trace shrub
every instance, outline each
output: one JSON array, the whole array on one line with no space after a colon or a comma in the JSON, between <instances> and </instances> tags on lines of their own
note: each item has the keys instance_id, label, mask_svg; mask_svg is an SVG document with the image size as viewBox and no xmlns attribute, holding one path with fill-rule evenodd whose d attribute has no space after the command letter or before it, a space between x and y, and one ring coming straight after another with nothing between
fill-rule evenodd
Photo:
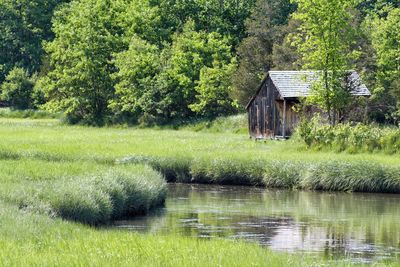
<instances>
[{"instance_id":1,"label":"shrub","mask_svg":"<svg viewBox=\"0 0 400 267\"><path fill-rule=\"evenodd\" d=\"M27 109L33 106L32 100L32 96L34 85L35 84L33 79L29 77L29 76L25 70L21 68L15 68L10 71L1 87L1 100L6 101L12 108L19 109Z\"/></svg>"},{"instance_id":2,"label":"shrub","mask_svg":"<svg viewBox=\"0 0 400 267\"><path fill-rule=\"evenodd\" d=\"M368 152L383 151L391 154L400 152L400 128L379 127L374 125L357 124L355 125L348 124L340 124L334 127L326 125L322 125L314 120L310 122L302 122L297 130L298 134L308 147L318 149L325 149L334 150L338 152L345 151L352 153Z\"/></svg>"}]
</instances>

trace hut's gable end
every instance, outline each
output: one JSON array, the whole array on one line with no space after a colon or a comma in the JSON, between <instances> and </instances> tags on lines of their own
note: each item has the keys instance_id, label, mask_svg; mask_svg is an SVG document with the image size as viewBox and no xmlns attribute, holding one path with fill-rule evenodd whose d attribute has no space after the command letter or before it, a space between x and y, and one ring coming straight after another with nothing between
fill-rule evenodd
<instances>
[{"instance_id":1,"label":"hut's gable end","mask_svg":"<svg viewBox=\"0 0 400 267\"><path fill-rule=\"evenodd\" d=\"M275 131L276 127L280 124L278 120L279 119L276 103L276 99L280 97L279 93L273 84L272 80L268 77L263 83L259 89L257 93L247 107L248 112L249 126L249 131L251 136L255 138L271 138L275 136Z\"/></svg>"}]
</instances>

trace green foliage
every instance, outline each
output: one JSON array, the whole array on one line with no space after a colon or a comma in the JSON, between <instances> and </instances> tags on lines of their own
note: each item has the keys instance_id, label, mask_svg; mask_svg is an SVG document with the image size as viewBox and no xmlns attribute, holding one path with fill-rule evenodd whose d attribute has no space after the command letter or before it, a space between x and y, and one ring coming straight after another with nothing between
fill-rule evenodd
<instances>
[{"instance_id":1,"label":"green foliage","mask_svg":"<svg viewBox=\"0 0 400 267\"><path fill-rule=\"evenodd\" d=\"M133 3L86 0L79 2L73 2L58 12L54 24L56 39L45 47L50 55L50 73L38 82L48 101L43 107L55 111L64 111L71 122L80 122L92 124L102 124L106 121L123 121L153 123L172 119L193 117L197 114L203 116L214 116L235 111L233 101L230 97L230 76L235 67L230 38L215 32L197 31L194 20L188 20L178 31L167 38L158 12L163 6L153 6L148 2L137 6ZM74 30L72 37L66 29ZM88 15L96 9L96 16Z\"/></svg>"},{"instance_id":2,"label":"green foliage","mask_svg":"<svg viewBox=\"0 0 400 267\"><path fill-rule=\"evenodd\" d=\"M172 39L172 45L161 50L156 46L136 36L132 38L129 50L117 54L115 62L119 70L115 75L117 83L116 88L116 96L110 103L110 107L119 114L136 118L145 123L192 117L198 114L202 116L216 116L220 114L231 113L235 111L233 100L229 97L230 89L230 78L235 65L228 39L215 32L195 31L195 25L193 21L189 21L184 26L182 32L176 33Z\"/></svg>"},{"instance_id":3,"label":"green foliage","mask_svg":"<svg viewBox=\"0 0 400 267\"><path fill-rule=\"evenodd\" d=\"M122 1L94 0L86 0L82 1L73 1L58 12L53 23L53 28L56 38L45 46L51 58L51 70L43 81L45 96L49 101L45 104L45 108L52 111L64 111L68 119L72 122L80 121L91 124L103 124L106 117L109 113L108 100L114 96L112 75L115 71L115 67L111 59L113 53L120 51L125 47L121 36L124 32L124 22L121 17L121 11L126 7Z\"/></svg>"},{"instance_id":4,"label":"green foliage","mask_svg":"<svg viewBox=\"0 0 400 267\"><path fill-rule=\"evenodd\" d=\"M53 11L57 5L66 1L64 0L2 0L0 3L0 27L1 31L0 38L0 71L0 84L4 81L5 77L13 68L17 67L24 68L30 75L39 70L40 68L43 54L42 41L49 40L52 38L53 34L50 27Z\"/></svg>"},{"instance_id":5,"label":"green foliage","mask_svg":"<svg viewBox=\"0 0 400 267\"><path fill-rule=\"evenodd\" d=\"M221 62L214 61L211 68L206 67L201 69L198 83L195 89L197 93L196 96L197 102L189 105L189 108L196 113L209 118L225 115L225 116L235 112L238 107L236 103L230 97L232 91L231 82L231 78L236 68L235 62L225 64Z\"/></svg>"},{"instance_id":6,"label":"green foliage","mask_svg":"<svg viewBox=\"0 0 400 267\"><path fill-rule=\"evenodd\" d=\"M272 57L274 47L282 42L285 36L279 33L285 29L289 19L290 14L294 11L295 6L291 4L289 0L281 0L277 1L265 0L258 0L253 8L249 17L245 22L247 35L240 44L237 51L239 64L238 68L233 78L233 84L235 89L233 94L244 107L256 90L265 76L266 72L275 66L282 70L282 65L276 65Z\"/></svg>"},{"instance_id":7,"label":"green foliage","mask_svg":"<svg viewBox=\"0 0 400 267\"><path fill-rule=\"evenodd\" d=\"M218 73L218 67L230 69L229 65L232 60L231 47L228 39L215 32L208 33L204 31L196 32L194 21L190 21L185 24L182 32L175 35L173 39L173 43L170 50L166 52L170 55L166 65L158 77L157 84L161 92L162 98L159 102L159 110L166 118L183 117L189 117L194 115L192 110L188 106L196 103L196 97L197 93L195 87L199 84L198 90L202 91L202 86L206 77L201 77L201 72L211 71L207 68L215 69ZM221 77L219 80L225 81L226 86L228 77ZM228 86L221 94L226 95L229 90ZM214 101L222 101L219 95ZM201 106L199 111L202 111ZM160 116L161 114L154 114ZM200 93L199 97L202 97Z\"/></svg>"},{"instance_id":8,"label":"green foliage","mask_svg":"<svg viewBox=\"0 0 400 267\"><path fill-rule=\"evenodd\" d=\"M22 109L20 110L28 109L34 107L33 100L34 78L29 77L28 73L24 69L20 68L14 68L7 76L4 83L1 85L0 90L1 94L0 99L7 102L9 106L15 109Z\"/></svg>"},{"instance_id":9,"label":"green foliage","mask_svg":"<svg viewBox=\"0 0 400 267\"><path fill-rule=\"evenodd\" d=\"M232 39L232 43L235 47L246 35L245 30L245 20L248 16L252 7L253 7L255 0L192 0L188 1L174 0L157 0L151 1L154 5L158 6L162 24L166 30L168 30L172 33L181 30L183 25L189 20L193 20L196 26L196 31L200 31L217 32L224 36L228 36Z\"/></svg>"},{"instance_id":10,"label":"green foliage","mask_svg":"<svg viewBox=\"0 0 400 267\"><path fill-rule=\"evenodd\" d=\"M346 75L346 71L350 69L350 59L357 54L350 49L354 38L354 34L350 23L351 19L351 15L349 11L354 5L354 1L340 0L331 1L325 0L312 1L308 0L296 0L298 7L294 17L301 21L300 33L293 36L294 44L302 55L302 61L305 63L303 68L308 69L308 68L320 71L317 82L312 86L312 95L306 99L311 103L319 106L328 113L330 124L336 124L338 120L338 113L341 113L349 105L350 89L347 85Z\"/></svg>"},{"instance_id":11,"label":"green foliage","mask_svg":"<svg viewBox=\"0 0 400 267\"><path fill-rule=\"evenodd\" d=\"M397 106L395 111L391 115L397 122L399 117L400 87L400 36L399 32L400 22L400 8L387 8L389 14L385 17L381 18L376 15L369 19L367 23L369 27L373 46L375 48L377 55L377 65L378 67L377 76L378 83L377 94L388 94L393 97Z\"/></svg>"},{"instance_id":12,"label":"green foliage","mask_svg":"<svg viewBox=\"0 0 400 267\"><path fill-rule=\"evenodd\" d=\"M157 46L149 44L149 43L137 37L133 37L128 50L120 53L116 55L115 63L119 71L115 75L117 82L116 87L116 97L110 101L110 106L115 112L132 114L136 117L142 114L156 114L154 102L158 100L157 97L157 88L155 87L156 77L160 70L160 52Z\"/></svg>"},{"instance_id":13,"label":"green foliage","mask_svg":"<svg viewBox=\"0 0 400 267\"><path fill-rule=\"evenodd\" d=\"M343 151L347 151L351 153L382 151L391 154L400 152L400 130L396 127L380 127L372 125L358 124L354 126L350 124L338 124L337 126L333 127L326 125L321 125L317 119L310 122L302 122L298 130L298 134L307 145L309 147L319 149L331 149L339 152Z\"/></svg>"}]
</instances>

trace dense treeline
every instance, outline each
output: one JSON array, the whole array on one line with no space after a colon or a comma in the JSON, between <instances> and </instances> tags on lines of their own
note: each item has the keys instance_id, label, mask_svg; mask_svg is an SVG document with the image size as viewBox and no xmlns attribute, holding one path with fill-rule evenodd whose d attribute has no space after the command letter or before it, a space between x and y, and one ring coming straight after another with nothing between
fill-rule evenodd
<instances>
[{"instance_id":1,"label":"dense treeline","mask_svg":"<svg viewBox=\"0 0 400 267\"><path fill-rule=\"evenodd\" d=\"M317 0L310 6L309 0L122 0L45 0L0 0L0 89L0 105L5 104L17 109L37 108L64 112L69 121L98 125L122 122L162 123L200 117L208 118L234 113L242 109L256 89L266 72L271 69L288 70L311 68L339 74L345 69L354 68L361 72L364 81L373 92L373 97L364 103L369 112L360 112L363 120L384 123L397 123L400 117L400 16L399 1ZM327 87L317 91L313 102L329 112L333 110L344 113L350 104L337 89L336 78L326 76ZM333 93L328 98L324 94L328 89ZM318 91L325 97L318 97ZM328 61L320 61L323 56Z\"/></svg>"}]
</instances>

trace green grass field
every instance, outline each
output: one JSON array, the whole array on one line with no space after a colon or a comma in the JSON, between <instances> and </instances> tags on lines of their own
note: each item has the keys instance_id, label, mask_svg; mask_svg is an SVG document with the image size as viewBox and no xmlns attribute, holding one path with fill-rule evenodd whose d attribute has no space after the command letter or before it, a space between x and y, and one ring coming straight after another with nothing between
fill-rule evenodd
<instances>
[{"instance_id":1,"label":"green grass field","mask_svg":"<svg viewBox=\"0 0 400 267\"><path fill-rule=\"evenodd\" d=\"M352 190L377 184L377 188L397 188L398 173L396 165L400 164L400 158L383 154L359 154L355 155L305 151L304 146L294 141L281 142L277 141L253 142L243 132L230 133L227 126L187 127L181 130L125 128L91 128L79 126L66 126L53 119L26 119L0 118L0 184L0 266L7 266L216 266L345 266L349 263L271 252L254 244L222 240L202 241L183 237L142 235L115 230L106 230L89 226L102 224L119 217L144 213L163 202L165 197L165 181L159 173L143 164L147 163L164 174L169 180L222 183L253 184L288 187L308 182L303 188L328 189L327 184L333 190ZM382 185L374 178L377 174L385 176L387 184ZM302 170L308 178L303 180L295 170ZM343 179L351 178L352 184L343 187ZM335 175L343 175L342 180L336 180ZM367 182L362 176L369 174ZM336 165L343 166L338 170L334 169Z\"/></svg>"},{"instance_id":2,"label":"green grass field","mask_svg":"<svg viewBox=\"0 0 400 267\"><path fill-rule=\"evenodd\" d=\"M69 161L107 163L146 163L163 173L169 181L262 185L274 187L343 191L386 192L400 192L400 157L396 155L389 155L382 153L366 153L354 154L307 150L303 144L297 140L257 142L249 140L247 134L224 132L220 129L234 129L228 125L206 128L200 131L193 131L194 126L179 130L127 128L91 128L80 126L66 126L59 124L54 120L38 120L4 119L0 120L0 159L15 159L26 158L50 161Z\"/></svg>"}]
</instances>

